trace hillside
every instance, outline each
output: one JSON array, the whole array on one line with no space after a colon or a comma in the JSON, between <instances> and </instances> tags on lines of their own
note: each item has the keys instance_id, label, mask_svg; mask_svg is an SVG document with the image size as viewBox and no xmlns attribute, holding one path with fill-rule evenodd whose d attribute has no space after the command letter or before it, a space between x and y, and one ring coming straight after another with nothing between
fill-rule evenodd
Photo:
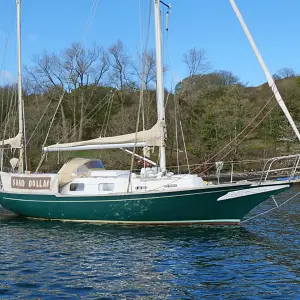
<instances>
[{"instance_id":1,"label":"hillside","mask_svg":"<svg viewBox=\"0 0 300 300\"><path fill-rule=\"evenodd\" d=\"M77 66L76 78L68 75L75 58L78 45L74 44L62 58L46 55L36 59L36 65L27 71L23 90L25 106L28 168L34 171L42 155L41 149L43 145L81 140L104 136L119 135L135 131L140 94L140 89L137 78L127 76L123 70L128 65L125 58L121 55L122 45L118 44L108 50L115 54L115 61L108 60L101 49L85 52L76 60ZM166 116L168 127L167 158L169 166L177 166L177 142L179 146L179 160L181 165L187 165L182 136L182 126L189 164L198 164L210 159L210 161L239 161L260 159L299 151L298 143L292 131L267 84L256 87L246 87L229 71L218 71L209 73L189 76L177 85L174 93L165 92L166 104ZM130 155L118 150L72 153L49 153L43 167L45 171L59 168L65 160L75 156L96 156L102 159L107 168L128 168L130 164ZM1 126L2 134L5 138L14 136L17 132L16 103L16 87L7 86L0 89L1 109ZM144 78L143 111L139 128L144 124L146 130L156 123L155 76L153 55L148 61L147 74ZM298 127L300 126L300 78L296 76L277 80L278 87ZM4 159L7 166L13 154L6 150ZM59 102L61 104L56 113L51 131L49 128ZM152 153L152 160L157 160L157 150ZM118 63L123 58L122 69L118 69ZM176 123L178 137L176 138ZM65 60L58 63L58 59Z\"/></svg>"}]
</instances>

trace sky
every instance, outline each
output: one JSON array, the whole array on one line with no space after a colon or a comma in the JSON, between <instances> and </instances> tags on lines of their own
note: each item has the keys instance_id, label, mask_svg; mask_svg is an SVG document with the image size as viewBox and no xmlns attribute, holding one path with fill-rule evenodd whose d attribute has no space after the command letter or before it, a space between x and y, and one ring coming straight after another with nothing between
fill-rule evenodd
<instances>
[{"instance_id":1,"label":"sky","mask_svg":"<svg viewBox=\"0 0 300 300\"><path fill-rule=\"evenodd\" d=\"M94 42L106 48L119 39L123 41L127 53L133 57L141 50L141 41L145 45L150 0L52 0L22 0L22 64L28 66L32 65L32 57L45 51L49 53L59 53L74 42L82 42L88 49ZM187 75L187 70L183 62L183 54L193 47L205 49L207 58L211 63L213 70L225 70L232 71L241 81L250 86L258 86L266 81L262 71L234 13L228 0L165 0L172 5L169 20L169 29L168 34L164 33L164 60L169 64L169 72L166 79L166 85L173 86ZM300 73L300 33L300 0L235 0L238 6L272 75L283 67L289 67ZM0 83L15 81L17 77L16 42L16 15L15 0L0 0ZM98 1L98 5L90 25L86 26L93 6ZM154 29L152 24L150 30L149 47L154 48Z\"/></svg>"}]
</instances>

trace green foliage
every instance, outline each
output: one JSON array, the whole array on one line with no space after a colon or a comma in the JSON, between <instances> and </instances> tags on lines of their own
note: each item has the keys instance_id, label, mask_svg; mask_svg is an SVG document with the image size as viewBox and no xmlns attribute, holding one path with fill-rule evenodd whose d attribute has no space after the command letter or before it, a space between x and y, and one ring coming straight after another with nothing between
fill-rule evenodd
<instances>
[{"instance_id":1,"label":"green foliage","mask_svg":"<svg viewBox=\"0 0 300 300\"><path fill-rule=\"evenodd\" d=\"M28 86L24 93L26 124L26 137L30 142L27 147L29 169L35 170L41 156L41 149L61 96L63 100L55 115L53 125L46 144L92 139L101 136L111 136L135 132L140 93L139 78L130 74L138 68L131 68L129 56L124 53L123 45L119 42L110 48L107 54L100 46L78 53L78 45L74 44L60 56L45 55L35 59L35 66L28 71L27 77ZM176 164L176 144L175 126L177 121L178 138L181 162L186 163L183 148L182 133L178 122L181 121L190 163L198 163L214 156L214 160L233 160L254 159L291 152L297 145L290 127L274 98L268 103L273 94L267 84L256 87L245 87L235 75L228 71L215 71L210 73L198 74L194 72L175 86L175 94L166 95L166 118L168 126L167 156L169 165ZM128 168L131 162L129 154L116 150L106 151L87 151L72 153L49 154L43 167L45 171L58 170L64 162L73 157L93 157L102 159L107 168ZM12 137L18 130L16 92L16 87L0 87L1 115L1 133L4 138ZM278 87L296 123L300 127L300 77L292 75L291 70L282 69L277 81ZM151 88L155 83L155 58L153 53L148 63L148 76L145 80L145 89L143 93L143 111L139 127L141 131L143 120L147 130L156 123L156 93ZM153 156L153 160L158 160L157 151ZM267 102L266 108L260 111ZM80 54L79 60L74 59ZM6 163L10 160L5 156Z\"/></svg>"}]
</instances>

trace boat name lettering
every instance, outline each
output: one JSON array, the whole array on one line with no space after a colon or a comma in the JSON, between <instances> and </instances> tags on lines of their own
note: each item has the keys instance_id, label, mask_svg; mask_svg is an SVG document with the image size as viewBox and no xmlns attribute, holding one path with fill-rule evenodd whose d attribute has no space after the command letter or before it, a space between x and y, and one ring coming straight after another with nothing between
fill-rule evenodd
<instances>
[{"instance_id":1,"label":"boat name lettering","mask_svg":"<svg viewBox=\"0 0 300 300\"><path fill-rule=\"evenodd\" d=\"M51 177L22 177L12 176L11 179L11 188L26 189L45 190L45 189L49 190L50 189Z\"/></svg>"}]
</instances>

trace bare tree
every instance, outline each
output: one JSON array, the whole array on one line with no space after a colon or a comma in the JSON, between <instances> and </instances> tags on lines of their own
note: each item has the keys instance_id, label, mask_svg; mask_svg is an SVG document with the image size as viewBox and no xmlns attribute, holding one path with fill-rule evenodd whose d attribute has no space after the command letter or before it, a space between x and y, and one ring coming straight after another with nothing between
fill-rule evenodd
<instances>
[{"instance_id":1,"label":"bare tree","mask_svg":"<svg viewBox=\"0 0 300 300\"><path fill-rule=\"evenodd\" d=\"M118 40L117 42L110 47L108 51L109 53L109 62L111 69L110 75L109 73L111 83L118 89L121 90L130 85L131 81L129 77L130 72L129 67L130 69L131 64L129 56L125 53L122 41Z\"/></svg>"},{"instance_id":2,"label":"bare tree","mask_svg":"<svg viewBox=\"0 0 300 300\"><path fill-rule=\"evenodd\" d=\"M33 89L37 92L47 92L50 88L55 87L59 87L64 88L64 77L63 73L64 71L60 64L59 59L55 54L51 54L51 55L46 52L41 56L37 55L32 58L33 64L34 62L34 67L30 68L25 67L28 76L28 80L31 84Z\"/></svg>"},{"instance_id":3,"label":"bare tree","mask_svg":"<svg viewBox=\"0 0 300 300\"><path fill-rule=\"evenodd\" d=\"M149 90L151 83L155 83L156 81L156 62L155 53L153 49L149 50L151 51L146 51L142 54L138 53L139 61L140 63L137 65L136 63L132 63L133 75L137 77L140 82L144 82L144 84L145 90Z\"/></svg>"},{"instance_id":4,"label":"bare tree","mask_svg":"<svg viewBox=\"0 0 300 300\"><path fill-rule=\"evenodd\" d=\"M74 43L59 56L55 54L49 55L45 53L41 56L37 56L33 57L34 67L30 69L26 69L30 80L37 92L41 92L46 93L57 100L61 97L66 89L70 92L74 89L72 105L70 103L70 108L73 113L73 127L75 131L76 121L77 103L79 103L80 116L79 123L78 138L82 140L83 130L83 123L87 109L89 109L89 103L93 96L97 86L109 68L107 54L101 47L94 45L91 49L87 50L79 43ZM62 105L61 107L62 123L65 124L65 114ZM94 86L94 89L89 89L90 86Z\"/></svg>"},{"instance_id":5,"label":"bare tree","mask_svg":"<svg viewBox=\"0 0 300 300\"><path fill-rule=\"evenodd\" d=\"M157 111L152 109L155 107L155 95L152 90L155 89L156 81L156 57L155 52L152 48L148 51L145 51L137 54L138 58L138 62L132 62L132 68L133 72L132 75L136 78L138 82L137 86L143 86L144 89L143 100L144 120L146 128L152 125L152 121ZM164 72L168 69L164 66L163 70Z\"/></svg>"},{"instance_id":6,"label":"bare tree","mask_svg":"<svg viewBox=\"0 0 300 300\"><path fill-rule=\"evenodd\" d=\"M50 105L52 100L59 101L60 97L62 97L64 88L65 71L60 62L60 59L56 55L52 54L50 55L46 52L41 56L34 56L32 59L35 65L32 69L25 67L27 74L26 80L28 88L37 93L47 94L49 97ZM63 106L61 104L60 108L62 125L62 136L64 137L67 133L67 124L66 120Z\"/></svg>"},{"instance_id":7,"label":"bare tree","mask_svg":"<svg viewBox=\"0 0 300 300\"><path fill-rule=\"evenodd\" d=\"M136 63L132 63L133 75L138 78L139 82L144 82L145 91L146 90L152 89L152 84L156 84L156 57L155 50L153 49L148 50L150 51L146 51L141 54L139 52L138 54L140 65L139 63L138 67ZM163 68L163 73L166 73L168 70L168 66L164 65Z\"/></svg>"},{"instance_id":8,"label":"bare tree","mask_svg":"<svg viewBox=\"0 0 300 300\"><path fill-rule=\"evenodd\" d=\"M282 79L285 78L291 78L296 76L295 72L292 68L284 67L286 68L281 68L281 69L277 71L276 75L279 77L276 77Z\"/></svg>"},{"instance_id":9,"label":"bare tree","mask_svg":"<svg viewBox=\"0 0 300 300\"><path fill-rule=\"evenodd\" d=\"M281 76L276 73L272 75L272 76L274 80L278 80L282 79Z\"/></svg>"},{"instance_id":10,"label":"bare tree","mask_svg":"<svg viewBox=\"0 0 300 300\"><path fill-rule=\"evenodd\" d=\"M191 77L195 75L206 73L210 68L210 64L205 55L205 50L203 49L196 49L195 47L191 49L188 52L183 55L183 60L186 65L188 69L189 75Z\"/></svg>"},{"instance_id":11,"label":"bare tree","mask_svg":"<svg viewBox=\"0 0 300 300\"><path fill-rule=\"evenodd\" d=\"M74 88L81 87L85 87L91 84L98 84L108 70L109 67L107 55L103 48L96 45L93 45L91 49L86 50L80 43L73 43L70 48L68 48L63 52L62 59L62 63L68 75L66 80L71 82Z\"/></svg>"},{"instance_id":12,"label":"bare tree","mask_svg":"<svg viewBox=\"0 0 300 300\"><path fill-rule=\"evenodd\" d=\"M80 43L75 43L63 53L63 65L67 71L68 75L67 79L73 88L78 89L79 95L80 115L78 137L81 141L83 133L83 124L86 112L89 106L90 101L94 94L95 90L94 88L88 97L88 87L91 85L97 86L104 75L108 71L109 67L107 55L103 49L95 45L90 50L85 50ZM74 125L76 122L76 96L73 102L73 115Z\"/></svg>"}]
</instances>

